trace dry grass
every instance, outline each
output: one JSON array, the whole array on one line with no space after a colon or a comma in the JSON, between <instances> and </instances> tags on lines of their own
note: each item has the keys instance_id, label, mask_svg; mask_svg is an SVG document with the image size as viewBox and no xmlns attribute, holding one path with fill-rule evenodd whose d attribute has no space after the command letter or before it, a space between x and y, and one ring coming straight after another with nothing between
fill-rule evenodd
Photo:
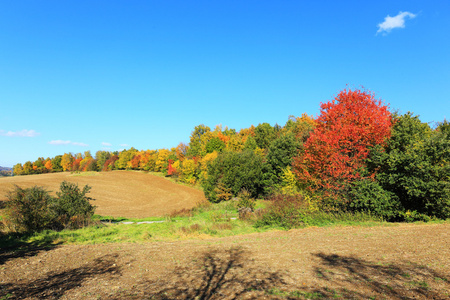
<instances>
[{"instance_id":1,"label":"dry grass","mask_svg":"<svg viewBox=\"0 0 450 300\"><path fill-rule=\"evenodd\" d=\"M133 218L140 218L162 216L168 215L175 210L190 209L194 207L197 202L205 201L203 192L196 189L174 183L164 178L141 172L123 171L114 171L110 172L90 173L79 174L59 173L34 175L0 178L0 202L6 199L6 193L14 188L14 184L23 187L31 187L35 185L42 186L46 189L52 191L57 191L61 182L65 180L71 182L77 183L80 187L89 184L92 188L90 196L97 200L94 203L97 207L96 213L105 216Z\"/></svg>"}]
</instances>

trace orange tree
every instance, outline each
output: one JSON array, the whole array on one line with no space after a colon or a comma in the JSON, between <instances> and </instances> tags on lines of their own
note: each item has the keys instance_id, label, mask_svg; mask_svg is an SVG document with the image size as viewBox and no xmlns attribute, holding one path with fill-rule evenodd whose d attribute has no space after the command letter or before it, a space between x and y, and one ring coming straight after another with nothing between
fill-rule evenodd
<instances>
[{"instance_id":1,"label":"orange tree","mask_svg":"<svg viewBox=\"0 0 450 300\"><path fill-rule=\"evenodd\" d=\"M380 100L375 99L374 95L368 91L345 89L338 94L333 100L326 103L321 103L321 110L316 122L316 127L305 143L303 150L293 161L293 169L301 183L313 190L319 190L335 195L341 192L352 181L371 176L362 172L365 168L365 161L369 154L371 148L376 145L384 144L390 136L392 124L392 118L387 106Z\"/></svg>"}]
</instances>

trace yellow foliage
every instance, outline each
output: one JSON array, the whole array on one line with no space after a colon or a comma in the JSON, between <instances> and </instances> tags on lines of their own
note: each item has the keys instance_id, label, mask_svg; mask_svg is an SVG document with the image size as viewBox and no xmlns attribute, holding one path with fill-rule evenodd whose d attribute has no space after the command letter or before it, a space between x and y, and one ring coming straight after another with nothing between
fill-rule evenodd
<instances>
[{"instance_id":1,"label":"yellow foliage","mask_svg":"<svg viewBox=\"0 0 450 300\"><path fill-rule=\"evenodd\" d=\"M170 154L170 151L167 149L161 149L158 151L157 158L155 164L155 171L161 171L161 170L163 166L167 161L168 158Z\"/></svg>"},{"instance_id":2,"label":"yellow foliage","mask_svg":"<svg viewBox=\"0 0 450 300\"><path fill-rule=\"evenodd\" d=\"M181 173L184 181L191 183L193 178L194 184L195 182L195 175L197 167L194 160L192 159L185 159L182 164Z\"/></svg>"},{"instance_id":3,"label":"yellow foliage","mask_svg":"<svg viewBox=\"0 0 450 300\"><path fill-rule=\"evenodd\" d=\"M207 177L207 168L208 164L215 160L217 158L218 154L218 152L216 151L212 151L214 152L205 155L200 161L200 167L201 177L204 179L208 178Z\"/></svg>"}]
</instances>

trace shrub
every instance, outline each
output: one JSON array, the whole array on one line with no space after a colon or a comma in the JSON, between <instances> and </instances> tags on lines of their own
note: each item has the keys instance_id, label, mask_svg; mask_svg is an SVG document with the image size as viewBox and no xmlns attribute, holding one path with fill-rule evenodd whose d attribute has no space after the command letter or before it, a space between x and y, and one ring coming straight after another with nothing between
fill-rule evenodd
<instances>
[{"instance_id":1,"label":"shrub","mask_svg":"<svg viewBox=\"0 0 450 300\"><path fill-rule=\"evenodd\" d=\"M398 200L395 194L385 190L380 186L378 182L368 179L353 182L350 187L348 194L349 198L349 205L348 209L351 211L365 212L369 212L386 220L393 220L398 217L398 212L401 205Z\"/></svg>"},{"instance_id":2,"label":"shrub","mask_svg":"<svg viewBox=\"0 0 450 300\"><path fill-rule=\"evenodd\" d=\"M47 229L60 229L68 227L77 228L84 226L90 220L94 213L95 208L89 202L92 198L86 196L90 189L87 185L81 190L74 183L62 182L56 198L51 196L48 192L41 187L23 188L16 186L14 190L8 193L7 197L9 201L6 208L5 223L9 230L17 232L23 232L30 233Z\"/></svg>"},{"instance_id":3,"label":"shrub","mask_svg":"<svg viewBox=\"0 0 450 300\"><path fill-rule=\"evenodd\" d=\"M252 198L250 193L246 190L244 188L238 195L238 199L239 199L236 205L237 208L247 208L253 211L256 205L256 203L255 199Z\"/></svg>"},{"instance_id":4,"label":"shrub","mask_svg":"<svg viewBox=\"0 0 450 300\"><path fill-rule=\"evenodd\" d=\"M224 188L231 189L232 196L236 196L243 189L247 189L254 199L263 192L263 176L262 167L263 163L262 158L251 151L245 151L240 153L230 152L222 153L212 162L208 165L207 178L202 184L206 198L212 202L219 202L217 186L218 187L219 182L223 184Z\"/></svg>"},{"instance_id":5,"label":"shrub","mask_svg":"<svg viewBox=\"0 0 450 300\"><path fill-rule=\"evenodd\" d=\"M91 205L89 201L94 200L86 195L90 191L91 187L86 184L81 191L77 184L63 181L60 186L60 191L56 193L57 197L54 204L54 209L58 218L58 223L65 227L69 226L78 228L84 222L88 221L93 215L95 210L95 206Z\"/></svg>"},{"instance_id":6,"label":"shrub","mask_svg":"<svg viewBox=\"0 0 450 300\"><path fill-rule=\"evenodd\" d=\"M39 231L43 229L51 227L55 218L55 213L52 209L52 205L54 200L50 195L49 192L40 187L35 186L31 188L22 188L18 186L15 186L14 190L9 192L7 195L8 202L6 208L5 224L10 230L18 232L32 232Z\"/></svg>"},{"instance_id":7,"label":"shrub","mask_svg":"<svg viewBox=\"0 0 450 300\"><path fill-rule=\"evenodd\" d=\"M306 220L308 213L308 203L302 195L274 195L269 199L271 202L259 220L254 225L258 227L267 226L276 226L283 227L288 229L301 226L307 224Z\"/></svg>"}]
</instances>

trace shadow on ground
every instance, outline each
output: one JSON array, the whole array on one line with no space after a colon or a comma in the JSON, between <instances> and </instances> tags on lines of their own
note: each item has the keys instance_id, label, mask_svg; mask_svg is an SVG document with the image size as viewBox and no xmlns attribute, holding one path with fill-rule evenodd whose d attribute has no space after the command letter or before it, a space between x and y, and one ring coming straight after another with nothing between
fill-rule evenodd
<instances>
[{"instance_id":1,"label":"shadow on ground","mask_svg":"<svg viewBox=\"0 0 450 300\"><path fill-rule=\"evenodd\" d=\"M364 260L356 257L319 253L311 254L314 258L313 276L305 279L309 285L303 285L293 280L294 274L283 271L272 271L263 265L255 263L248 252L240 248L233 248L228 250L212 250L198 254L198 259L185 266L181 266L167 273L163 280L142 282L138 284L128 293L124 291L111 299L197 299L201 300L214 299L330 299L338 298L343 299L449 299L450 294L450 277L423 266L408 262L404 262L396 264L388 263L383 264Z\"/></svg>"},{"instance_id":2,"label":"shadow on ground","mask_svg":"<svg viewBox=\"0 0 450 300\"><path fill-rule=\"evenodd\" d=\"M61 272L49 272L43 277L30 283L19 284L7 283L6 285L0 286L0 299L21 299L25 298L38 299L58 299L66 293L66 292L82 285L83 282L91 278L104 274L109 274L112 276L120 276L120 267L116 266L114 262L117 255L105 255L105 256L98 258L94 261L77 268Z\"/></svg>"},{"instance_id":3,"label":"shadow on ground","mask_svg":"<svg viewBox=\"0 0 450 300\"><path fill-rule=\"evenodd\" d=\"M49 238L37 241L30 242L26 239L30 236L26 234L10 233L0 233L0 266L7 262L8 260L12 259L30 257L37 255L41 252L48 251L53 249L61 243L55 243L53 239Z\"/></svg>"},{"instance_id":4,"label":"shadow on ground","mask_svg":"<svg viewBox=\"0 0 450 300\"><path fill-rule=\"evenodd\" d=\"M450 299L450 278L449 274L442 274L428 267L420 265L407 261L392 263L381 261L376 263L351 256L342 256L333 254L315 253L314 256L319 259L319 264L314 267L315 275L323 287L312 289L309 291L315 293L322 298L334 298L379 299Z\"/></svg>"},{"instance_id":5,"label":"shadow on ground","mask_svg":"<svg viewBox=\"0 0 450 300\"><path fill-rule=\"evenodd\" d=\"M225 299L258 298L273 286L282 286L286 284L280 275L276 272L272 272L267 269L255 265L247 252L239 248L233 248L226 250L212 250L199 254L196 260L192 261L189 265L176 268L167 275L164 280L142 282L135 287L133 294L125 294L117 295L114 299L197 299L201 300L212 299Z\"/></svg>"}]
</instances>

